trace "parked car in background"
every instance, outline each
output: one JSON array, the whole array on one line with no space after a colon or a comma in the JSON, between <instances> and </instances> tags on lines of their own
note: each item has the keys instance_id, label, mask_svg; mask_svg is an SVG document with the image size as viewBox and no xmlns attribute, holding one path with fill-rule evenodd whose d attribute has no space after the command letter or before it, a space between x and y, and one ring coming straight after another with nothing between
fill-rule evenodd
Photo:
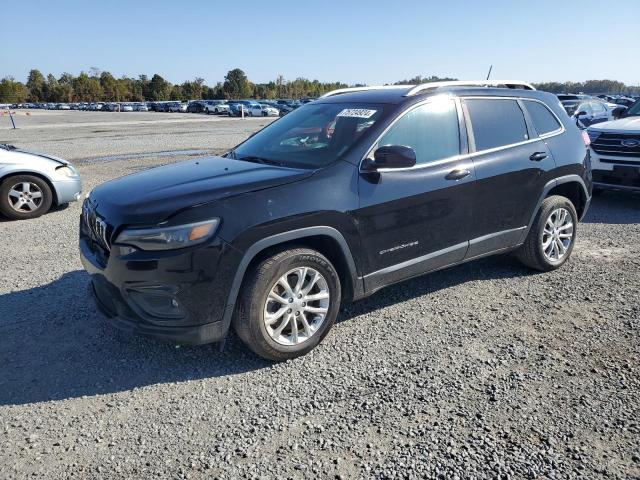
<instances>
[{"instance_id":1,"label":"parked car in background","mask_svg":"<svg viewBox=\"0 0 640 480\"><path fill-rule=\"evenodd\" d=\"M231 325L246 345L264 358L280 361L300 356L312 350L330 332L342 304L365 297L387 286L432 271L490 255L512 251L528 267L543 271L557 270L570 258L576 239L577 225L587 211L591 197L591 179L585 138L551 94L520 88L521 83L500 82L514 88L486 88L490 82L444 82L414 86L338 90L310 103L262 129L222 157L200 158L140 172L96 186L83 204L79 243L82 263L91 276L96 305L119 329L182 343L206 343L223 339Z\"/></svg>"},{"instance_id":2,"label":"parked car in background","mask_svg":"<svg viewBox=\"0 0 640 480\"><path fill-rule=\"evenodd\" d=\"M237 100L229 102L229 111L228 116L241 116L244 112L244 115L248 115L249 110L251 106L257 104L257 102L248 100Z\"/></svg>"},{"instance_id":3,"label":"parked car in background","mask_svg":"<svg viewBox=\"0 0 640 480\"><path fill-rule=\"evenodd\" d=\"M288 104L280 104L279 103L278 108L280 112L280 116L282 116L286 115L301 106L301 104L297 103L290 103Z\"/></svg>"},{"instance_id":4,"label":"parked car in background","mask_svg":"<svg viewBox=\"0 0 640 480\"><path fill-rule=\"evenodd\" d=\"M591 151L591 162L595 193L599 193L605 189L615 189L640 190L640 100L633 103L621 119L590 126L587 131L591 141L590 147Z\"/></svg>"},{"instance_id":5,"label":"parked car in background","mask_svg":"<svg viewBox=\"0 0 640 480\"><path fill-rule=\"evenodd\" d=\"M562 94L557 96L561 103L567 113L580 128L585 128L592 124L604 122L614 118L614 109L609 108L604 101L598 98L585 95L574 95Z\"/></svg>"},{"instance_id":6,"label":"parked car in background","mask_svg":"<svg viewBox=\"0 0 640 480\"><path fill-rule=\"evenodd\" d=\"M186 111L190 113L204 113L205 111L205 101L203 100L191 100L193 101L189 101L187 106Z\"/></svg>"},{"instance_id":7,"label":"parked car in background","mask_svg":"<svg viewBox=\"0 0 640 480\"><path fill-rule=\"evenodd\" d=\"M168 102L167 107L167 111L170 112L186 112L187 110L187 102L173 101L172 102Z\"/></svg>"},{"instance_id":8,"label":"parked car in background","mask_svg":"<svg viewBox=\"0 0 640 480\"><path fill-rule=\"evenodd\" d=\"M618 97L613 100L613 103L620 105L626 106L627 108L634 104L635 100L631 98L627 97Z\"/></svg>"},{"instance_id":9,"label":"parked car in background","mask_svg":"<svg viewBox=\"0 0 640 480\"><path fill-rule=\"evenodd\" d=\"M271 116L279 116L280 113L278 109L272 106L267 105L263 104L253 104L249 107L248 112L249 116L260 117L260 116L264 117Z\"/></svg>"},{"instance_id":10,"label":"parked car in background","mask_svg":"<svg viewBox=\"0 0 640 480\"><path fill-rule=\"evenodd\" d=\"M125 112L133 112L134 110L134 109L133 105L129 104L122 104L120 110L120 111Z\"/></svg>"},{"instance_id":11,"label":"parked car in background","mask_svg":"<svg viewBox=\"0 0 640 480\"><path fill-rule=\"evenodd\" d=\"M207 100L203 100L204 109L204 113L211 114L228 114L229 110L229 105L223 100L213 100L209 99Z\"/></svg>"},{"instance_id":12,"label":"parked car in background","mask_svg":"<svg viewBox=\"0 0 640 480\"><path fill-rule=\"evenodd\" d=\"M205 112L208 114L229 114L230 110L230 105L222 101L217 101L207 101L205 107Z\"/></svg>"},{"instance_id":13,"label":"parked car in background","mask_svg":"<svg viewBox=\"0 0 640 480\"><path fill-rule=\"evenodd\" d=\"M10 145L0 144L0 213L6 217L14 220L35 218L47 212L51 206L57 206L79 200L82 189L80 176L75 169L69 162L53 156L25 151Z\"/></svg>"},{"instance_id":14,"label":"parked car in background","mask_svg":"<svg viewBox=\"0 0 640 480\"><path fill-rule=\"evenodd\" d=\"M145 112L149 111L149 109L145 103L137 103L133 105L134 112L135 111Z\"/></svg>"},{"instance_id":15,"label":"parked car in background","mask_svg":"<svg viewBox=\"0 0 640 480\"><path fill-rule=\"evenodd\" d=\"M610 110L608 110L604 103L598 100L590 100L588 101L583 101L576 106L572 117L580 128L585 128L591 125L608 121L613 118Z\"/></svg>"}]
</instances>

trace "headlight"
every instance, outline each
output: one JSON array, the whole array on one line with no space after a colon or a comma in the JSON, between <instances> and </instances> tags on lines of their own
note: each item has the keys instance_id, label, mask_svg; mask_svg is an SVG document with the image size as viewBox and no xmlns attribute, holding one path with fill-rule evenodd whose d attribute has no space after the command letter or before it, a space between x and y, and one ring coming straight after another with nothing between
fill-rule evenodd
<instances>
[{"instance_id":1,"label":"headlight","mask_svg":"<svg viewBox=\"0 0 640 480\"><path fill-rule=\"evenodd\" d=\"M213 236L220 222L219 217L206 221L177 226L167 227L128 229L123 230L118 236L115 243L131 245L144 250L168 250L182 248L195 245L202 243Z\"/></svg>"},{"instance_id":2,"label":"headlight","mask_svg":"<svg viewBox=\"0 0 640 480\"><path fill-rule=\"evenodd\" d=\"M56 173L63 175L67 177L74 177L78 176L76 171L73 167L69 165L64 165L66 166L61 166L56 168Z\"/></svg>"},{"instance_id":3,"label":"headlight","mask_svg":"<svg viewBox=\"0 0 640 480\"><path fill-rule=\"evenodd\" d=\"M587 133L591 142L595 142L595 141L601 134L601 132L596 131L589 129L588 128Z\"/></svg>"}]
</instances>

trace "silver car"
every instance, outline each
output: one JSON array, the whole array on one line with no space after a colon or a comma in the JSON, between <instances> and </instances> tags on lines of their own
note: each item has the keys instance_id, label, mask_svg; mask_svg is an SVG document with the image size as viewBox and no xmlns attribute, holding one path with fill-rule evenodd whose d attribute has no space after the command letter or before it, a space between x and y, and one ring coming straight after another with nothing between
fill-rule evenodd
<instances>
[{"instance_id":1,"label":"silver car","mask_svg":"<svg viewBox=\"0 0 640 480\"><path fill-rule=\"evenodd\" d=\"M45 213L53 206L58 206L80 199L82 188L80 176L73 166L68 162L53 156L24 151L9 145L0 144L0 214L12 219L27 219L37 217Z\"/></svg>"}]
</instances>

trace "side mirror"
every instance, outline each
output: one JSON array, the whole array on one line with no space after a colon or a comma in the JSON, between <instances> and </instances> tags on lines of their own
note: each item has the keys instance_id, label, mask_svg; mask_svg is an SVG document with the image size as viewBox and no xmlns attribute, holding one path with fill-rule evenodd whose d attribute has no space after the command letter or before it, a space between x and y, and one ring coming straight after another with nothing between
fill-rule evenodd
<instances>
[{"instance_id":1,"label":"side mirror","mask_svg":"<svg viewBox=\"0 0 640 480\"><path fill-rule=\"evenodd\" d=\"M588 115L586 111L581 111L576 114L577 117L583 117Z\"/></svg>"},{"instance_id":2,"label":"side mirror","mask_svg":"<svg viewBox=\"0 0 640 480\"><path fill-rule=\"evenodd\" d=\"M399 145L386 145L378 148L374 153L374 157L373 161L369 160L365 163L363 165L367 171L375 171L381 169L389 169L406 168L414 166L416 163L416 156L415 151L411 147Z\"/></svg>"}]
</instances>

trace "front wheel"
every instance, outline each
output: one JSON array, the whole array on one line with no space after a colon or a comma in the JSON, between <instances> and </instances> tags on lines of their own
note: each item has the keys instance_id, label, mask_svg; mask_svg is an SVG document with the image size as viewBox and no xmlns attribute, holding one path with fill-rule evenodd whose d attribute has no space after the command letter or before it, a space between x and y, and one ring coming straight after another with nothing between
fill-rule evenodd
<instances>
[{"instance_id":1,"label":"front wheel","mask_svg":"<svg viewBox=\"0 0 640 480\"><path fill-rule=\"evenodd\" d=\"M339 310L341 299L341 291L340 280L335 269L326 257L316 251L304 248L297 248L278 252L259 263L252 270L247 272L247 279L243 284L234 321L234 327L239 336L248 347L257 354L269 360L282 361L304 355L313 349L328 333L335 321Z\"/></svg>"},{"instance_id":2,"label":"front wheel","mask_svg":"<svg viewBox=\"0 0 640 480\"><path fill-rule=\"evenodd\" d=\"M530 268L542 271L549 271L557 269L568 260L572 252L575 242L578 219L575 208L571 201L562 196L555 195L546 198L542 203L524 243L516 253L520 261Z\"/></svg>"},{"instance_id":3,"label":"front wheel","mask_svg":"<svg viewBox=\"0 0 640 480\"><path fill-rule=\"evenodd\" d=\"M51 206L53 200L53 196L50 187L45 181L38 177L30 175L17 175L5 179L0 185L0 212L7 217L15 220L36 218L47 212Z\"/></svg>"}]
</instances>

